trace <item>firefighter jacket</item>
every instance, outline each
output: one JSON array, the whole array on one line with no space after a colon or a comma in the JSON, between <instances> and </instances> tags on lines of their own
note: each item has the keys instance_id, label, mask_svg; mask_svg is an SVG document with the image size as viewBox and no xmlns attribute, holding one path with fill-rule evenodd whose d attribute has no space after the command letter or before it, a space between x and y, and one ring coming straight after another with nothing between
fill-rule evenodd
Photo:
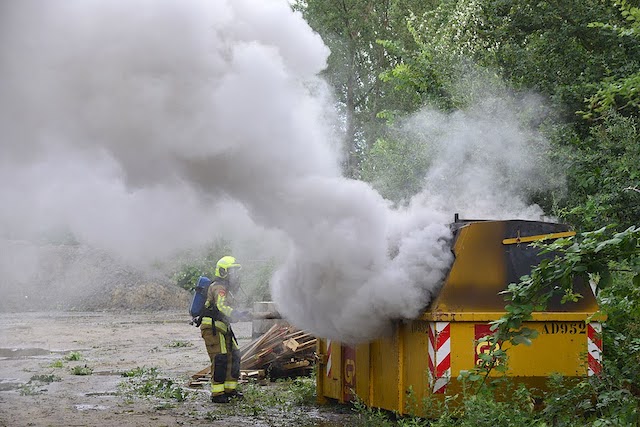
<instances>
[{"instance_id":1,"label":"firefighter jacket","mask_svg":"<svg viewBox=\"0 0 640 427\"><path fill-rule=\"evenodd\" d=\"M235 302L228 290L225 283L219 279L216 279L209 287L207 293L207 298L205 304L205 309L203 314L203 318L210 317L214 322L219 321L229 325L233 310L232 306Z\"/></svg>"}]
</instances>

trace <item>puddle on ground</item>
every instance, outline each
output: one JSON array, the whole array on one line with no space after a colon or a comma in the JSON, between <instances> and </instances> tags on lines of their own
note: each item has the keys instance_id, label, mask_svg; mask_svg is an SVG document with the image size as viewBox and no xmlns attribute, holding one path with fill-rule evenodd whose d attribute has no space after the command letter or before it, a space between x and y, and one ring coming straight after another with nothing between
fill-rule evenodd
<instances>
[{"instance_id":1,"label":"puddle on ground","mask_svg":"<svg viewBox=\"0 0 640 427\"><path fill-rule=\"evenodd\" d=\"M103 405L89 404L77 404L73 406L79 411L98 410L104 410L108 409L108 407Z\"/></svg>"},{"instance_id":2,"label":"puddle on ground","mask_svg":"<svg viewBox=\"0 0 640 427\"><path fill-rule=\"evenodd\" d=\"M86 349L72 350L49 350L41 348L0 348L0 360L9 359L15 359L32 357L45 356L53 354L66 354L70 352L77 351L83 351Z\"/></svg>"},{"instance_id":3,"label":"puddle on ground","mask_svg":"<svg viewBox=\"0 0 640 427\"><path fill-rule=\"evenodd\" d=\"M124 371L120 370L106 370L104 371L94 371L92 375L107 376L116 376L120 377L123 375Z\"/></svg>"},{"instance_id":4,"label":"puddle on ground","mask_svg":"<svg viewBox=\"0 0 640 427\"><path fill-rule=\"evenodd\" d=\"M0 357L3 358L10 358L10 359L27 357L49 355L52 351L40 348L0 348Z\"/></svg>"},{"instance_id":5,"label":"puddle on ground","mask_svg":"<svg viewBox=\"0 0 640 427\"><path fill-rule=\"evenodd\" d=\"M20 388L22 385L22 383L15 379L0 379L0 392L7 391L15 390Z\"/></svg>"},{"instance_id":6,"label":"puddle on ground","mask_svg":"<svg viewBox=\"0 0 640 427\"><path fill-rule=\"evenodd\" d=\"M85 396L89 397L94 396L98 396L102 397L107 396L116 396L119 394L115 391L107 391L103 392L95 392L85 393Z\"/></svg>"}]
</instances>

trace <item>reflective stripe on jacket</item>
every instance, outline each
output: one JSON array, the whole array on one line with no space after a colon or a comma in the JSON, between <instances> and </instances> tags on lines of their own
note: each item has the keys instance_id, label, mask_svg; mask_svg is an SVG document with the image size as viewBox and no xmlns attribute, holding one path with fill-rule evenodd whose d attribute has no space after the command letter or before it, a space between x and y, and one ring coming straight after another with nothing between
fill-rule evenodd
<instances>
[{"instance_id":1,"label":"reflective stripe on jacket","mask_svg":"<svg viewBox=\"0 0 640 427\"><path fill-rule=\"evenodd\" d=\"M224 334L228 333L228 326L222 321L217 320L215 321L210 317L203 317L202 320L201 325L209 326L213 326L215 324L216 329Z\"/></svg>"}]
</instances>

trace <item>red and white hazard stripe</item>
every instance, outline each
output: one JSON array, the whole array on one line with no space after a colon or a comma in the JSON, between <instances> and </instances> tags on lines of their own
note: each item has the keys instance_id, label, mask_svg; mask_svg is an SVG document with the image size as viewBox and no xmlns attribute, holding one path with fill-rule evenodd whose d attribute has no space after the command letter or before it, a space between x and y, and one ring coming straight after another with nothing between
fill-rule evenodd
<instances>
[{"instance_id":1,"label":"red and white hazard stripe","mask_svg":"<svg viewBox=\"0 0 640 427\"><path fill-rule=\"evenodd\" d=\"M450 322L429 322L429 366L430 380L433 393L445 393L446 389L451 377L451 357Z\"/></svg>"},{"instance_id":2,"label":"red and white hazard stripe","mask_svg":"<svg viewBox=\"0 0 640 427\"><path fill-rule=\"evenodd\" d=\"M587 350L588 354L588 376L599 375L602 371L602 325L598 322L592 322L587 324L587 332L588 346Z\"/></svg>"},{"instance_id":3,"label":"red and white hazard stripe","mask_svg":"<svg viewBox=\"0 0 640 427\"><path fill-rule=\"evenodd\" d=\"M327 356L326 371L326 375L327 377L331 377L332 373L332 360L331 355L332 351L331 346L332 343L330 339L326 339L326 343L327 353L326 351Z\"/></svg>"}]
</instances>

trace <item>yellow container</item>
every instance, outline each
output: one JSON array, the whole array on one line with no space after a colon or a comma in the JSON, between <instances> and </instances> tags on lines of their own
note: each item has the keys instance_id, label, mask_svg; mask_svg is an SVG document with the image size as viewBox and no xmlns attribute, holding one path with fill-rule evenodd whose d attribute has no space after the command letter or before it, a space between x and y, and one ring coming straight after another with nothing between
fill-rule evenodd
<instances>
[{"instance_id":1,"label":"yellow container","mask_svg":"<svg viewBox=\"0 0 640 427\"><path fill-rule=\"evenodd\" d=\"M462 391L462 385L457 379L461 371L472 369L479 361L479 355L488 352L487 344L477 340L490 334L489 322L499 319L504 313L504 298L498 293L527 273L541 260L537 250L528 244L533 241L553 239L576 234L561 224L531 221L461 221L455 220L452 249L455 259L439 294L419 318L396 322L393 334L369 343L351 346L325 339L318 340L319 366L317 372L317 395L321 402L329 398L345 403L357 397L369 406L394 411L403 414L424 415L421 402L426 398L439 401ZM558 298L550 301L547 312L533 312L533 319L524 325L539 332L531 346L521 345L510 348L505 344L508 356L506 375L531 386L543 389L549 375L558 373L566 377L584 377L598 373L601 368L601 316L596 315L599 309L589 284L575 282L575 290L584 296L576 303L561 304ZM505 374L492 372L493 376Z\"/></svg>"}]
</instances>

